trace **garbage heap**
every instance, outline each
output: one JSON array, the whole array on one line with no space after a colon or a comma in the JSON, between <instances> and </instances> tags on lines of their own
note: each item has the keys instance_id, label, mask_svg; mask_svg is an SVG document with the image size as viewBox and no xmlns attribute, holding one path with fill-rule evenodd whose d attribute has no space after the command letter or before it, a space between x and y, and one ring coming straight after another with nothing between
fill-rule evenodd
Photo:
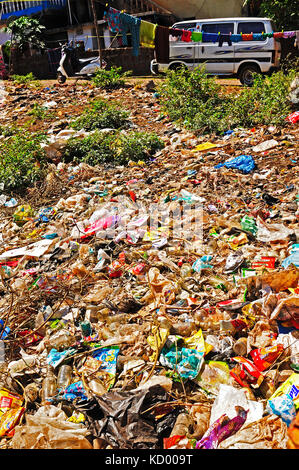
<instances>
[{"instance_id":1,"label":"garbage heap","mask_svg":"<svg viewBox=\"0 0 299 470\"><path fill-rule=\"evenodd\" d=\"M234 129L221 136L197 137L154 115L156 102L152 92L133 88L137 108L144 108L163 137L165 146L150 162L131 163L126 167L104 168L62 163L52 164L40 193L32 191L22 197L1 198L1 238L0 255L1 277L0 319L1 325L0 354L0 426L1 448L24 449L62 448L73 449L275 449L298 448L299 368L299 316L298 173L298 124L290 121L287 128ZM53 132L50 151L65 135L58 126ZM112 96L122 96L117 90Z\"/></svg>"}]
</instances>

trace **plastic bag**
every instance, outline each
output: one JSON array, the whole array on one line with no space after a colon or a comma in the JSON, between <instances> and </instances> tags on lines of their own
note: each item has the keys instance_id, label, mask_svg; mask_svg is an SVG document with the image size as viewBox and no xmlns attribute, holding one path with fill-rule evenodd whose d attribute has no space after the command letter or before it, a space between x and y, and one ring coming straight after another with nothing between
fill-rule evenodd
<instances>
[{"instance_id":1,"label":"plastic bag","mask_svg":"<svg viewBox=\"0 0 299 470\"><path fill-rule=\"evenodd\" d=\"M16 426L14 436L11 442L12 448L17 449L92 449L92 446L86 437L89 433L87 428L80 424L68 421L64 412L60 409L51 405L41 407L34 415L26 415L26 426Z\"/></svg>"},{"instance_id":2,"label":"plastic bag","mask_svg":"<svg viewBox=\"0 0 299 470\"><path fill-rule=\"evenodd\" d=\"M229 366L225 362L217 361L207 361L204 365L203 370L200 374L196 380L199 386L208 392L216 395L219 391L220 384L228 384L230 381Z\"/></svg>"},{"instance_id":3,"label":"plastic bag","mask_svg":"<svg viewBox=\"0 0 299 470\"><path fill-rule=\"evenodd\" d=\"M122 392L111 391L100 397L95 397L93 400L77 402L75 408L84 413L88 421L88 426L92 435L103 439L114 448L129 449L154 449L158 448L158 436L156 428L158 422L155 418L155 414L159 410L152 406L160 403L160 411L164 403L169 402L169 396L162 387L156 385L146 390L120 391ZM165 405L165 410L163 416L172 410L171 405Z\"/></svg>"},{"instance_id":4,"label":"plastic bag","mask_svg":"<svg viewBox=\"0 0 299 470\"><path fill-rule=\"evenodd\" d=\"M242 449L246 450L253 449L286 449L287 441L287 427L280 417L273 415L269 415L265 417L250 423L246 423L235 435L228 438L219 445L219 449Z\"/></svg>"},{"instance_id":5,"label":"plastic bag","mask_svg":"<svg viewBox=\"0 0 299 470\"><path fill-rule=\"evenodd\" d=\"M271 404L276 397L285 396L283 397L289 398L292 400L297 411L299 408L299 373L294 373L279 387L278 387L274 393L268 401L268 404L272 409Z\"/></svg>"},{"instance_id":6,"label":"plastic bag","mask_svg":"<svg viewBox=\"0 0 299 470\"><path fill-rule=\"evenodd\" d=\"M245 174L249 173L255 169L255 164L254 160L252 156L244 155L242 155L235 158L226 161L215 166L216 169L223 167L223 166L229 169L236 169L241 171Z\"/></svg>"},{"instance_id":7,"label":"plastic bag","mask_svg":"<svg viewBox=\"0 0 299 470\"><path fill-rule=\"evenodd\" d=\"M200 441L198 441L196 445L196 449L216 449L222 441L234 434L242 427L246 420L248 412L241 407L236 406L237 416L231 419L225 414L216 420L208 430Z\"/></svg>"},{"instance_id":8,"label":"plastic bag","mask_svg":"<svg viewBox=\"0 0 299 470\"><path fill-rule=\"evenodd\" d=\"M220 384L219 388L219 392L212 406L211 410L210 421L210 425L214 422L221 416L226 413L229 418L236 416L235 406L240 406L247 410L248 410L247 420L246 423L254 422L262 418L264 409L263 403L252 400L247 398L247 389L238 389L230 385Z\"/></svg>"}]
</instances>

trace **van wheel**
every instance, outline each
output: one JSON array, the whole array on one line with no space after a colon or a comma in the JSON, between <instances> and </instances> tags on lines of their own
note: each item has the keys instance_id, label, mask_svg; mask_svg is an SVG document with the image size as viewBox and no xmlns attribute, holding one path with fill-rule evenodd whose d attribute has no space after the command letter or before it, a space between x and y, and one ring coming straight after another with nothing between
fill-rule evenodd
<instances>
[{"instance_id":1,"label":"van wheel","mask_svg":"<svg viewBox=\"0 0 299 470\"><path fill-rule=\"evenodd\" d=\"M66 79L65 75L63 75L60 71L57 75L57 80L59 84L61 84L65 83Z\"/></svg>"},{"instance_id":2,"label":"van wheel","mask_svg":"<svg viewBox=\"0 0 299 470\"><path fill-rule=\"evenodd\" d=\"M254 73L260 73L260 69L256 65L252 64L247 64L249 65L244 65L241 69L238 74L238 77L242 84L248 86L252 86L254 82Z\"/></svg>"},{"instance_id":3,"label":"van wheel","mask_svg":"<svg viewBox=\"0 0 299 470\"><path fill-rule=\"evenodd\" d=\"M174 63L176 64L172 64L169 66L169 70L188 70L188 69L185 64L179 63Z\"/></svg>"}]
</instances>

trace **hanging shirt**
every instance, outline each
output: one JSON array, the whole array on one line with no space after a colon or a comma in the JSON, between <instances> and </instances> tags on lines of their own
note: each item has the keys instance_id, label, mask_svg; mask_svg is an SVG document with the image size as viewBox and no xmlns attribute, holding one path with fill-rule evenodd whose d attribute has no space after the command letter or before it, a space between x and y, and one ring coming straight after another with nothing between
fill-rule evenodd
<instances>
[{"instance_id":1,"label":"hanging shirt","mask_svg":"<svg viewBox=\"0 0 299 470\"><path fill-rule=\"evenodd\" d=\"M120 16L121 12L115 9L110 7L107 13L107 11L103 14L103 19L107 20L108 24L109 30L114 33L123 33L122 26L120 19Z\"/></svg>"},{"instance_id":2,"label":"hanging shirt","mask_svg":"<svg viewBox=\"0 0 299 470\"><path fill-rule=\"evenodd\" d=\"M253 41L263 41L265 39L265 35L263 34L258 34L254 33L253 36Z\"/></svg>"},{"instance_id":3,"label":"hanging shirt","mask_svg":"<svg viewBox=\"0 0 299 470\"><path fill-rule=\"evenodd\" d=\"M232 44L232 42L229 34L220 34L219 37L219 47L223 47L222 46L225 41L230 47Z\"/></svg>"},{"instance_id":4,"label":"hanging shirt","mask_svg":"<svg viewBox=\"0 0 299 470\"><path fill-rule=\"evenodd\" d=\"M154 48L155 46L155 37L157 25L146 21L141 20L140 29L140 45L144 47L150 48Z\"/></svg>"},{"instance_id":5,"label":"hanging shirt","mask_svg":"<svg viewBox=\"0 0 299 470\"><path fill-rule=\"evenodd\" d=\"M253 34L242 34L242 41L252 41L253 39Z\"/></svg>"},{"instance_id":6,"label":"hanging shirt","mask_svg":"<svg viewBox=\"0 0 299 470\"><path fill-rule=\"evenodd\" d=\"M185 42L191 42L191 37L192 33L191 31L183 30L183 33L181 37L181 40Z\"/></svg>"},{"instance_id":7,"label":"hanging shirt","mask_svg":"<svg viewBox=\"0 0 299 470\"><path fill-rule=\"evenodd\" d=\"M202 42L202 32L199 32L193 31L191 35L191 40L195 42Z\"/></svg>"},{"instance_id":8,"label":"hanging shirt","mask_svg":"<svg viewBox=\"0 0 299 470\"><path fill-rule=\"evenodd\" d=\"M123 43L126 47L128 44L127 37L127 33L131 33L131 37L133 52L134 57L139 55L140 37L140 28L141 20L138 18L132 16L125 13L120 13L120 20L122 27Z\"/></svg>"},{"instance_id":9,"label":"hanging shirt","mask_svg":"<svg viewBox=\"0 0 299 470\"><path fill-rule=\"evenodd\" d=\"M170 28L169 30L169 34L173 37L178 38L178 40L180 39L183 33L183 30L176 29Z\"/></svg>"},{"instance_id":10,"label":"hanging shirt","mask_svg":"<svg viewBox=\"0 0 299 470\"><path fill-rule=\"evenodd\" d=\"M207 33L203 32L202 35L202 41L205 42L218 42L219 38L219 35L216 33Z\"/></svg>"},{"instance_id":11,"label":"hanging shirt","mask_svg":"<svg viewBox=\"0 0 299 470\"><path fill-rule=\"evenodd\" d=\"M273 37L276 39L284 37L283 36L283 32L275 32L277 33L273 33Z\"/></svg>"},{"instance_id":12,"label":"hanging shirt","mask_svg":"<svg viewBox=\"0 0 299 470\"><path fill-rule=\"evenodd\" d=\"M169 28L167 27L161 26L157 26L155 36L155 49L156 59L158 63L162 63L165 64L169 63L169 42L170 38L169 33Z\"/></svg>"},{"instance_id":13,"label":"hanging shirt","mask_svg":"<svg viewBox=\"0 0 299 470\"><path fill-rule=\"evenodd\" d=\"M232 34L231 33L230 38L233 43L237 43L243 40L242 39L242 38L240 34Z\"/></svg>"},{"instance_id":14,"label":"hanging shirt","mask_svg":"<svg viewBox=\"0 0 299 470\"><path fill-rule=\"evenodd\" d=\"M286 39L295 37L296 35L296 31L288 31L283 33L283 38L287 38Z\"/></svg>"}]
</instances>

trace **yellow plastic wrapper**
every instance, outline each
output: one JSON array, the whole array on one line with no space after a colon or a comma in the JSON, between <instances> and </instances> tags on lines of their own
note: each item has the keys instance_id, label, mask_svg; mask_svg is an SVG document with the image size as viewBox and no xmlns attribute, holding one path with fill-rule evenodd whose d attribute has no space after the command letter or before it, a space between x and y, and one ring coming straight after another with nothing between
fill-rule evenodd
<instances>
[{"instance_id":1,"label":"yellow plastic wrapper","mask_svg":"<svg viewBox=\"0 0 299 470\"><path fill-rule=\"evenodd\" d=\"M192 152L196 152L208 150L215 148L217 148L217 145L213 144L209 142L204 143L200 144L193 149Z\"/></svg>"},{"instance_id":2,"label":"yellow plastic wrapper","mask_svg":"<svg viewBox=\"0 0 299 470\"><path fill-rule=\"evenodd\" d=\"M12 432L15 426L17 425L25 411L25 407L20 407L16 408L13 408L9 409L2 414L0 418L0 437L5 436L5 435L12 436Z\"/></svg>"},{"instance_id":3,"label":"yellow plastic wrapper","mask_svg":"<svg viewBox=\"0 0 299 470\"><path fill-rule=\"evenodd\" d=\"M16 225L21 225L25 223L33 217L34 213L34 212L30 205L27 204L18 206L13 215L14 221L18 224Z\"/></svg>"},{"instance_id":4,"label":"yellow plastic wrapper","mask_svg":"<svg viewBox=\"0 0 299 470\"><path fill-rule=\"evenodd\" d=\"M213 348L213 346L205 342L204 339L203 334L201 328L200 330L188 338L184 338L184 342L187 348L196 350L199 352L203 352L204 354L208 354Z\"/></svg>"},{"instance_id":5,"label":"yellow plastic wrapper","mask_svg":"<svg viewBox=\"0 0 299 470\"><path fill-rule=\"evenodd\" d=\"M23 403L23 397L15 393L10 392L6 389L1 389L0 392L0 419L3 414L4 413L11 409L13 409L20 408Z\"/></svg>"},{"instance_id":6,"label":"yellow plastic wrapper","mask_svg":"<svg viewBox=\"0 0 299 470\"><path fill-rule=\"evenodd\" d=\"M147 338L148 345L149 344L154 352L153 353L150 357L149 360L153 363L162 349L169 335L169 330L164 328L160 328L156 326L152 326L152 331L153 335L152 335Z\"/></svg>"},{"instance_id":7,"label":"yellow plastic wrapper","mask_svg":"<svg viewBox=\"0 0 299 470\"><path fill-rule=\"evenodd\" d=\"M278 387L274 394L270 397L269 401L270 401L277 397L284 395L292 399L296 410L298 410L299 408L299 373L294 373L279 387Z\"/></svg>"},{"instance_id":8,"label":"yellow plastic wrapper","mask_svg":"<svg viewBox=\"0 0 299 470\"><path fill-rule=\"evenodd\" d=\"M74 412L67 420L67 421L79 424L82 423L84 423L86 419L85 418L84 414L79 412Z\"/></svg>"}]
</instances>

